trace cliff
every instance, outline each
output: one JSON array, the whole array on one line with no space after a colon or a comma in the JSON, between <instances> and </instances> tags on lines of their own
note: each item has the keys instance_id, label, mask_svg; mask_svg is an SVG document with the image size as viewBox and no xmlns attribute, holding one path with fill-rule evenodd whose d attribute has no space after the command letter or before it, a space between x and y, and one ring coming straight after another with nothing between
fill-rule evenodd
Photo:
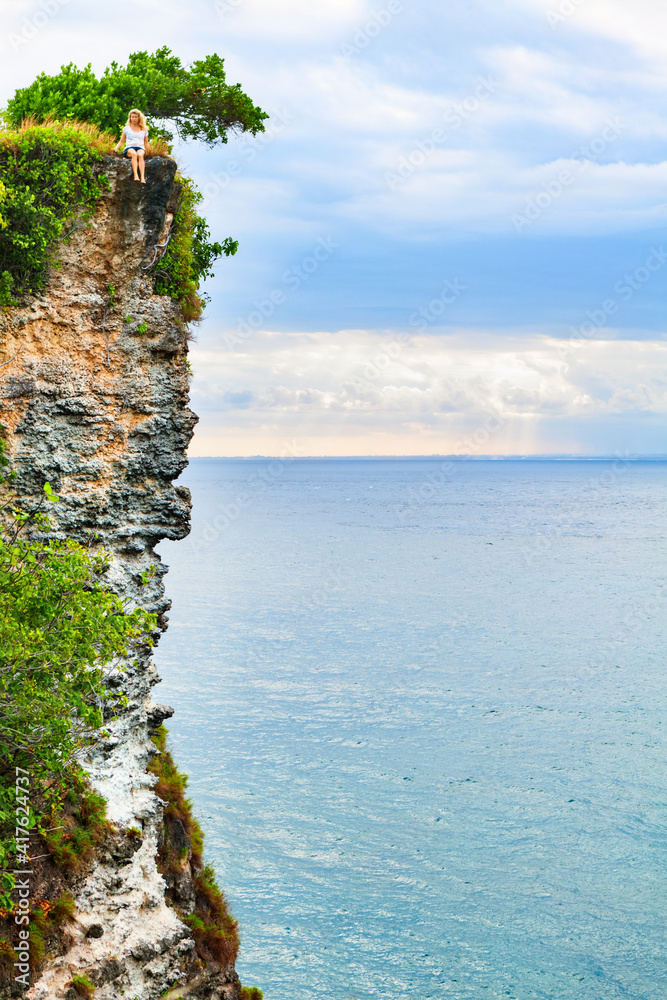
<instances>
[{"instance_id":1,"label":"cliff","mask_svg":"<svg viewBox=\"0 0 667 1000\"><path fill-rule=\"evenodd\" d=\"M90 223L81 223L61 247L46 292L0 314L0 419L6 430L8 449L23 496L39 496L46 480L62 498L50 513L60 534L101 545L113 556L107 582L127 600L158 613L160 628L166 628L165 570L153 548L162 538L181 539L189 530L190 493L173 482L186 466L185 452L197 419L188 408L187 330L178 304L168 297L154 295L150 266L156 244L165 243L177 209L179 189L174 161L160 156L147 161L147 185L132 182L129 162L106 156L102 166L111 183ZM136 660L109 671L108 685L127 696L127 703L89 753L86 766L93 787L104 796L113 830L88 870L69 880L76 905L61 955L49 958L26 995L32 1000L73 997L72 976L88 976L98 1000L126 997L146 1000L157 997L238 998L240 986L232 961L220 962L202 952L182 918L197 906L197 867L182 822L165 820L164 805L152 789L156 779L146 768L158 751L149 737L173 710L154 704L150 693L158 678L147 643ZM158 872L157 850L170 836L179 850L179 866L165 878ZM33 887L37 899L45 887ZM178 903L180 916L168 901Z\"/></svg>"}]
</instances>

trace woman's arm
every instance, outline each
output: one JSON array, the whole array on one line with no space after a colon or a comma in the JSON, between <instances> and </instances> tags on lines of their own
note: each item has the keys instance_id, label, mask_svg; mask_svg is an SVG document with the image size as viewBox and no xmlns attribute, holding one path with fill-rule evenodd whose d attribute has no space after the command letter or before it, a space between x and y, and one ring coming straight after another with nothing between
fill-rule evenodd
<instances>
[{"instance_id":1,"label":"woman's arm","mask_svg":"<svg viewBox=\"0 0 667 1000\"><path fill-rule=\"evenodd\" d=\"M125 142L125 131L123 130L121 134L121 137L119 141L114 148L115 153L116 152L118 151L118 147Z\"/></svg>"}]
</instances>

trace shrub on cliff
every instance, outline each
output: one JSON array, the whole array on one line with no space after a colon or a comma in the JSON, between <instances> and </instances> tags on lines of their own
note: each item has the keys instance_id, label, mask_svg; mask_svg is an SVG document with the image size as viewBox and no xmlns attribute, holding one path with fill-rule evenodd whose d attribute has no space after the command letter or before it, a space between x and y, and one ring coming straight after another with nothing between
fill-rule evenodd
<instances>
[{"instance_id":1,"label":"shrub on cliff","mask_svg":"<svg viewBox=\"0 0 667 1000\"><path fill-rule=\"evenodd\" d=\"M186 321L195 321L201 318L206 299L198 291L201 281L213 274L212 265L221 255L230 256L236 253L238 242L229 237L221 243L209 241L209 225L196 211L195 207L203 198L190 179L180 176L181 198L179 208L175 216L170 243L155 272L155 290L157 294L169 295L180 303Z\"/></svg>"},{"instance_id":2,"label":"shrub on cliff","mask_svg":"<svg viewBox=\"0 0 667 1000\"><path fill-rule=\"evenodd\" d=\"M193 933L199 957L205 962L214 961L224 965L234 962L238 954L239 944L238 924L228 911L226 899L216 883L213 868L203 865L203 832L192 811L192 804L185 795L188 779L176 766L167 746L167 730L161 726L153 736L153 741L160 752L150 763L149 771L156 776L155 793L166 803L163 818L163 829L159 841L158 868L168 882L167 899ZM183 909L179 895L174 892L175 881L182 872L188 853L183 854L180 838L174 844L172 836L175 827L184 832L190 847L191 868L195 891L194 910Z\"/></svg>"},{"instance_id":3,"label":"shrub on cliff","mask_svg":"<svg viewBox=\"0 0 667 1000\"><path fill-rule=\"evenodd\" d=\"M76 757L102 723L101 705L105 695L102 667L117 657L127 655L136 641L144 641L155 625L155 616L141 610L128 611L119 597L103 587L100 581L108 562L104 555L93 554L76 542L48 537L48 521L40 508L30 513L18 509L2 447L0 451L0 870L16 867L7 861L14 850L14 828L16 824L16 768L30 775L31 809L21 809L29 828L40 827L40 816L33 811L39 804L56 813L77 787ZM0 906L11 905L7 892L12 882L5 877ZM47 484L45 497L56 501ZM41 532L39 541L31 532L31 528Z\"/></svg>"},{"instance_id":4,"label":"shrub on cliff","mask_svg":"<svg viewBox=\"0 0 667 1000\"><path fill-rule=\"evenodd\" d=\"M0 131L0 306L13 305L13 297L35 292L44 287L58 244L72 230L83 206L83 218L89 217L107 180L94 168L104 154L113 148L113 140L101 133L97 127L83 124L50 122L41 126L29 121L16 130Z\"/></svg>"},{"instance_id":5,"label":"shrub on cliff","mask_svg":"<svg viewBox=\"0 0 667 1000\"><path fill-rule=\"evenodd\" d=\"M139 52L131 54L125 67L113 62L98 80L89 64L82 71L72 64L62 67L59 74L52 76L43 73L28 87L19 89L10 100L4 113L8 123L16 129L27 116L43 122L51 117L91 122L116 135L124 124L130 107L139 107L148 116L150 137L173 138L164 123L172 121L181 137L200 140L210 145L226 142L229 131L249 132L254 135L264 130L263 121L268 117L241 89L240 84L227 84L223 59L214 54L192 62L188 68L165 46L153 53Z\"/></svg>"}]
</instances>

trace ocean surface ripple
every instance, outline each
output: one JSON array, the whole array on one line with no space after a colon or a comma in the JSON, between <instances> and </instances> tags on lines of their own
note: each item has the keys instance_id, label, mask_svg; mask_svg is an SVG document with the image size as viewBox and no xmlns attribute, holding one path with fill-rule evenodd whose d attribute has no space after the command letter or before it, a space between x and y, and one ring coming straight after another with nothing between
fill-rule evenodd
<instances>
[{"instance_id":1,"label":"ocean surface ripple","mask_svg":"<svg viewBox=\"0 0 667 1000\"><path fill-rule=\"evenodd\" d=\"M181 480L194 493L193 530L189 540L161 545L173 609L155 658L163 680L155 696L178 707L169 725L172 745L206 834L207 852L243 931L239 971L244 983L262 987L266 1000L480 1000L665 1000L665 853L664 774L667 464L656 462L371 460L201 460L195 460Z\"/></svg>"}]
</instances>

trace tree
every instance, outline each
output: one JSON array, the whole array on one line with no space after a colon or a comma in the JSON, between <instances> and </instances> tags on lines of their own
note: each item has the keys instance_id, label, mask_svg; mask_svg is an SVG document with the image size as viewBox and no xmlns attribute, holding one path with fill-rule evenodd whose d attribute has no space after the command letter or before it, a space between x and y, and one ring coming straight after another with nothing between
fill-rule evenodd
<instances>
[{"instance_id":1,"label":"tree","mask_svg":"<svg viewBox=\"0 0 667 1000\"><path fill-rule=\"evenodd\" d=\"M226 143L228 132L249 132L254 135L264 130L264 120L269 117L241 90L240 84L230 85L226 81L223 59L214 53L185 67L169 48L163 47L152 54L141 52L131 54L126 67L113 62L98 80L89 64L82 70L71 64L62 67L59 74L51 77L42 72L30 86L17 90L3 113L9 127L18 128L25 118L33 117L37 121L74 119L95 124L104 130L116 134L125 122L130 108L139 107L148 118L151 138L174 138L164 125L171 121L181 137L200 140L211 146L217 143Z\"/></svg>"}]
</instances>

